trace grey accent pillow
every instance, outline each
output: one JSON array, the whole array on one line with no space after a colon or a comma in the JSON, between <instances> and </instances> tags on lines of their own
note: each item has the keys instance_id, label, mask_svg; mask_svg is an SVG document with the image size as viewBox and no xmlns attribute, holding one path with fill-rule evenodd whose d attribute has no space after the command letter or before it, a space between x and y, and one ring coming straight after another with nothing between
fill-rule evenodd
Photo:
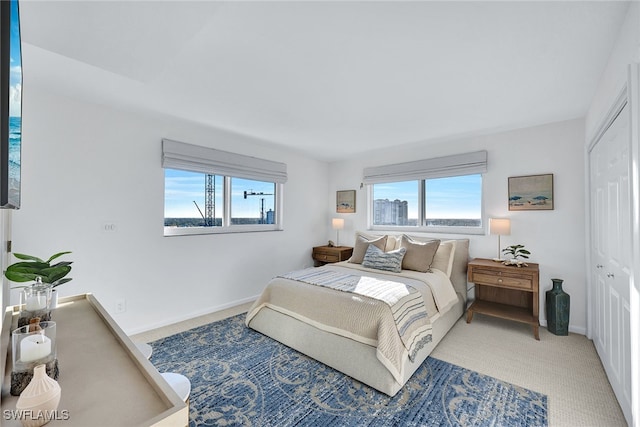
<instances>
[{"instance_id":1,"label":"grey accent pillow","mask_svg":"<svg viewBox=\"0 0 640 427\"><path fill-rule=\"evenodd\" d=\"M373 245L383 251L385 247L386 243L387 237L386 235L375 239L369 239L362 235L356 232L356 240L353 252L351 258L347 261L351 263L362 264L365 254L370 244Z\"/></svg>"},{"instance_id":2,"label":"grey accent pillow","mask_svg":"<svg viewBox=\"0 0 640 427\"><path fill-rule=\"evenodd\" d=\"M373 245L369 245L363 260L362 265L364 267L399 273L402 269L402 263L406 252L406 248L402 248L390 252L386 252Z\"/></svg>"},{"instance_id":3,"label":"grey accent pillow","mask_svg":"<svg viewBox=\"0 0 640 427\"><path fill-rule=\"evenodd\" d=\"M436 239L425 241L417 241L412 239L406 235L402 235L400 243L400 247L406 249L406 253L402 263L402 268L404 269L422 272L430 272L434 259L436 253L440 244L440 240Z\"/></svg>"}]
</instances>

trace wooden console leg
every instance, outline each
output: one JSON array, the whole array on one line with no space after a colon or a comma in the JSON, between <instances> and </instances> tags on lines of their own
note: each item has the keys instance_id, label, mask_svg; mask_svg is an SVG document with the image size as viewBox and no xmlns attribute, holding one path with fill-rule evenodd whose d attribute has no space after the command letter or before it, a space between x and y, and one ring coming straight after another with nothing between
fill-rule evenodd
<instances>
[{"instance_id":1,"label":"wooden console leg","mask_svg":"<svg viewBox=\"0 0 640 427\"><path fill-rule=\"evenodd\" d=\"M539 325L533 325L533 330L535 339L539 341L540 340L539 335Z\"/></svg>"},{"instance_id":2,"label":"wooden console leg","mask_svg":"<svg viewBox=\"0 0 640 427\"><path fill-rule=\"evenodd\" d=\"M467 316L466 323L470 323L473 317L473 311L469 310L467 312Z\"/></svg>"}]
</instances>

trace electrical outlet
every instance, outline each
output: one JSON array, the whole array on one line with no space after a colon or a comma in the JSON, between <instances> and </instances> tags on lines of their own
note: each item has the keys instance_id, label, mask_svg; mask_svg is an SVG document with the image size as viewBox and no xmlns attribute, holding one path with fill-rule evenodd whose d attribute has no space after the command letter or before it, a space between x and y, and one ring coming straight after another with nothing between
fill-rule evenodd
<instances>
[{"instance_id":1,"label":"electrical outlet","mask_svg":"<svg viewBox=\"0 0 640 427\"><path fill-rule=\"evenodd\" d=\"M115 314L123 313L126 312L126 301L124 298L120 298L115 301Z\"/></svg>"},{"instance_id":2,"label":"electrical outlet","mask_svg":"<svg viewBox=\"0 0 640 427\"><path fill-rule=\"evenodd\" d=\"M112 222L106 222L102 224L102 230L105 232L116 232L117 230L117 224Z\"/></svg>"}]
</instances>

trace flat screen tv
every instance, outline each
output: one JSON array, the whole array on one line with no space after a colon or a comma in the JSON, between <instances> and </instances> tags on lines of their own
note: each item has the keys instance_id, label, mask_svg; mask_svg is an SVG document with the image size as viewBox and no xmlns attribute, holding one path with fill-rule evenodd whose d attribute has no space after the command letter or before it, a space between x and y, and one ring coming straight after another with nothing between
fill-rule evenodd
<instances>
[{"instance_id":1,"label":"flat screen tv","mask_svg":"<svg viewBox=\"0 0 640 427\"><path fill-rule=\"evenodd\" d=\"M18 0L0 0L0 98L1 102L0 113L0 208L19 209L21 200L21 154L22 76L21 53L19 7Z\"/></svg>"}]
</instances>

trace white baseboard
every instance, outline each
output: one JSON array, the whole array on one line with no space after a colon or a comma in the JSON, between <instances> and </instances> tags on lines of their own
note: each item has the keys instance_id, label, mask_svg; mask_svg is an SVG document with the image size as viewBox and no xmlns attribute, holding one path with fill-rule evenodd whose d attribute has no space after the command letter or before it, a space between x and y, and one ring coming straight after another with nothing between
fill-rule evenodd
<instances>
[{"instance_id":1,"label":"white baseboard","mask_svg":"<svg viewBox=\"0 0 640 427\"><path fill-rule=\"evenodd\" d=\"M184 321L193 319L205 315L221 311L241 305L255 301L260 295L255 295L257 296L248 297L244 299L234 301L217 306L186 314L162 320L162 321L139 328L125 330L125 333L130 336L146 332L163 327Z\"/></svg>"}]
</instances>

